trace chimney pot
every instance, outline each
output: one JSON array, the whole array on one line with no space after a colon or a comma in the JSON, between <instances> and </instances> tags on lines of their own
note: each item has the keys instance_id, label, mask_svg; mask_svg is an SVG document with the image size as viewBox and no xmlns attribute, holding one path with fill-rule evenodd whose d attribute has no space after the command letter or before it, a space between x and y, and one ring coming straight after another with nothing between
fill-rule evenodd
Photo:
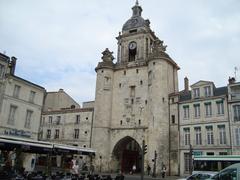
<instances>
[{"instance_id":1,"label":"chimney pot","mask_svg":"<svg viewBox=\"0 0 240 180\"><path fill-rule=\"evenodd\" d=\"M185 92L189 91L189 81L187 77L185 77L184 80L184 91L187 91Z\"/></svg>"}]
</instances>

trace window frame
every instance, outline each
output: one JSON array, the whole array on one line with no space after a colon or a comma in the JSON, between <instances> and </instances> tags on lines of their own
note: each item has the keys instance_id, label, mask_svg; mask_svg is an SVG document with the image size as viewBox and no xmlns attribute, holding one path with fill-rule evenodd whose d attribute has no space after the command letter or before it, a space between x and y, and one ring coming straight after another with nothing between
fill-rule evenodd
<instances>
[{"instance_id":1,"label":"window frame","mask_svg":"<svg viewBox=\"0 0 240 180\"><path fill-rule=\"evenodd\" d=\"M74 129L74 139L79 139L79 136L80 132L79 134L80 130L78 129Z\"/></svg>"},{"instance_id":2,"label":"window frame","mask_svg":"<svg viewBox=\"0 0 240 180\"><path fill-rule=\"evenodd\" d=\"M240 104L235 104L237 105L233 105L233 120L236 121L240 121Z\"/></svg>"},{"instance_id":3,"label":"window frame","mask_svg":"<svg viewBox=\"0 0 240 180\"><path fill-rule=\"evenodd\" d=\"M195 133L196 143L194 144L198 145L202 145L202 134L201 127L195 127L194 129Z\"/></svg>"},{"instance_id":4,"label":"window frame","mask_svg":"<svg viewBox=\"0 0 240 180\"><path fill-rule=\"evenodd\" d=\"M47 129L46 139L51 139L51 129Z\"/></svg>"},{"instance_id":5,"label":"window frame","mask_svg":"<svg viewBox=\"0 0 240 180\"><path fill-rule=\"evenodd\" d=\"M235 133L234 131L235 136L235 140L236 146L240 146L240 128L236 127L238 128L235 128Z\"/></svg>"},{"instance_id":6,"label":"window frame","mask_svg":"<svg viewBox=\"0 0 240 180\"><path fill-rule=\"evenodd\" d=\"M34 103L35 98L36 96L36 92L31 90L29 96L29 102Z\"/></svg>"},{"instance_id":7,"label":"window frame","mask_svg":"<svg viewBox=\"0 0 240 180\"><path fill-rule=\"evenodd\" d=\"M26 110L26 114L25 123L24 127L30 129L31 127L31 122L33 115L33 111L31 110Z\"/></svg>"},{"instance_id":8,"label":"window frame","mask_svg":"<svg viewBox=\"0 0 240 180\"><path fill-rule=\"evenodd\" d=\"M212 93L211 90L211 86L205 86L204 89L204 93L205 97L210 97Z\"/></svg>"},{"instance_id":9,"label":"window frame","mask_svg":"<svg viewBox=\"0 0 240 180\"><path fill-rule=\"evenodd\" d=\"M207 117L211 117L212 115L212 106L211 102L206 103L204 104L205 106L205 116Z\"/></svg>"},{"instance_id":10,"label":"window frame","mask_svg":"<svg viewBox=\"0 0 240 180\"><path fill-rule=\"evenodd\" d=\"M214 145L214 137L213 126L206 126L206 131L207 141L207 145Z\"/></svg>"},{"instance_id":11,"label":"window frame","mask_svg":"<svg viewBox=\"0 0 240 180\"><path fill-rule=\"evenodd\" d=\"M189 119L189 110L190 112L189 106L183 106L183 118L185 119Z\"/></svg>"},{"instance_id":12,"label":"window frame","mask_svg":"<svg viewBox=\"0 0 240 180\"><path fill-rule=\"evenodd\" d=\"M190 128L185 128L183 129L184 133L184 145L186 146L190 145Z\"/></svg>"},{"instance_id":13,"label":"window frame","mask_svg":"<svg viewBox=\"0 0 240 180\"><path fill-rule=\"evenodd\" d=\"M194 104L194 117L196 118L200 118L201 114L200 104Z\"/></svg>"},{"instance_id":14,"label":"window frame","mask_svg":"<svg viewBox=\"0 0 240 180\"><path fill-rule=\"evenodd\" d=\"M18 107L16 105L12 105L11 103L9 110L9 112L7 124L12 125L16 124L15 123L15 121L17 110Z\"/></svg>"},{"instance_id":15,"label":"window frame","mask_svg":"<svg viewBox=\"0 0 240 180\"><path fill-rule=\"evenodd\" d=\"M219 144L222 145L226 145L227 144L226 129L225 125L220 125L222 126L218 126L219 136Z\"/></svg>"},{"instance_id":16,"label":"window frame","mask_svg":"<svg viewBox=\"0 0 240 180\"><path fill-rule=\"evenodd\" d=\"M15 98L19 98L19 97L21 86L17 84L14 85L13 94L14 99Z\"/></svg>"},{"instance_id":17,"label":"window frame","mask_svg":"<svg viewBox=\"0 0 240 180\"><path fill-rule=\"evenodd\" d=\"M60 134L60 130L59 129L55 129L55 132L54 139L59 139L60 135L58 134Z\"/></svg>"},{"instance_id":18,"label":"window frame","mask_svg":"<svg viewBox=\"0 0 240 180\"><path fill-rule=\"evenodd\" d=\"M220 102L216 102L217 108L217 115L224 115L224 105L223 101L218 101Z\"/></svg>"},{"instance_id":19,"label":"window frame","mask_svg":"<svg viewBox=\"0 0 240 180\"><path fill-rule=\"evenodd\" d=\"M200 96L200 88L194 88L193 91L193 96L194 100L195 98L199 98Z\"/></svg>"}]
</instances>

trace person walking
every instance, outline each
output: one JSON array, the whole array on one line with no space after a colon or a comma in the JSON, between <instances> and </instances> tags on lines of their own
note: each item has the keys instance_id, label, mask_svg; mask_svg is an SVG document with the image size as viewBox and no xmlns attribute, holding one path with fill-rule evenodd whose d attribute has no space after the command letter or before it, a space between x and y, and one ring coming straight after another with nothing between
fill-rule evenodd
<instances>
[{"instance_id":1,"label":"person walking","mask_svg":"<svg viewBox=\"0 0 240 180\"><path fill-rule=\"evenodd\" d=\"M149 164L148 163L147 170L148 176L150 176L151 168Z\"/></svg>"},{"instance_id":2,"label":"person walking","mask_svg":"<svg viewBox=\"0 0 240 180\"><path fill-rule=\"evenodd\" d=\"M132 173L135 173L136 171L136 165L134 164L132 168Z\"/></svg>"},{"instance_id":3,"label":"person walking","mask_svg":"<svg viewBox=\"0 0 240 180\"><path fill-rule=\"evenodd\" d=\"M164 163L162 166L162 178L165 178L166 174L166 167Z\"/></svg>"}]
</instances>

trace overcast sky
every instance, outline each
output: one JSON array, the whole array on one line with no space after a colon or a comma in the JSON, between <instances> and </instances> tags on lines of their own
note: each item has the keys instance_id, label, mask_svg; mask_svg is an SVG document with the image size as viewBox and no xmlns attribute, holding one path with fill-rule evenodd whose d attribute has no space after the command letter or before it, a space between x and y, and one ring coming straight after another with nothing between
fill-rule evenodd
<instances>
[{"instance_id":1,"label":"overcast sky","mask_svg":"<svg viewBox=\"0 0 240 180\"><path fill-rule=\"evenodd\" d=\"M94 100L96 74L94 70L102 56L101 52L107 47L113 52L116 59L117 41L115 38L121 30L123 25L131 16L132 12L131 7L135 4L135 0L37 0L0 0L0 52L4 52L9 56L14 56L18 58L17 63L16 75L31 81L44 87L49 91L56 91L61 87L79 103ZM176 62L180 66L179 75L179 85L180 91L183 87L183 77L188 76L191 84L201 80L213 81L217 87L227 85L228 76L234 76L234 67L238 67L239 71L237 76L240 77L240 0L138 0L143 9L142 17L150 20L152 29L160 39L164 41L167 46L167 52Z\"/></svg>"}]
</instances>

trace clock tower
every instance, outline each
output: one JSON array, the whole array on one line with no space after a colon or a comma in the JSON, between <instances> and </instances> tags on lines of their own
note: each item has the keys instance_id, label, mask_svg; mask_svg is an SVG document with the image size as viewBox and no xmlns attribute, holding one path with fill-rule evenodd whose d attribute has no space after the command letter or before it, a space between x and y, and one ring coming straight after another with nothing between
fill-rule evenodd
<instances>
[{"instance_id":1,"label":"clock tower","mask_svg":"<svg viewBox=\"0 0 240 180\"><path fill-rule=\"evenodd\" d=\"M103 53L102 59L95 68L97 75L94 114L92 141L92 147L96 149L95 166L98 171L109 171L113 172L119 170L129 173L135 164L137 172L141 170L141 146L144 139L148 147L144 162L145 166L153 164L152 160L157 154L156 165L156 172L160 173L163 163L167 168L168 173L174 175L178 174L178 138L177 117L176 122L172 127L169 118L171 116L169 94L178 93L178 79L177 72L179 68L175 62L166 52L166 47L150 28L150 20L142 18L142 9L137 0L135 4L132 8L132 15L124 24L117 38L118 49L116 62L113 61L114 57L112 52L107 48Z\"/></svg>"},{"instance_id":2,"label":"clock tower","mask_svg":"<svg viewBox=\"0 0 240 180\"><path fill-rule=\"evenodd\" d=\"M149 20L145 20L141 15L142 14L142 10L141 5L140 7L137 0L136 5L132 7L132 15L130 19L125 22L123 26L122 31L117 38L118 42L118 53L117 58L118 56L117 63L120 64L125 64L130 62L139 63L143 63L149 55L153 41L157 38L156 37L150 28L150 22Z\"/></svg>"}]
</instances>

